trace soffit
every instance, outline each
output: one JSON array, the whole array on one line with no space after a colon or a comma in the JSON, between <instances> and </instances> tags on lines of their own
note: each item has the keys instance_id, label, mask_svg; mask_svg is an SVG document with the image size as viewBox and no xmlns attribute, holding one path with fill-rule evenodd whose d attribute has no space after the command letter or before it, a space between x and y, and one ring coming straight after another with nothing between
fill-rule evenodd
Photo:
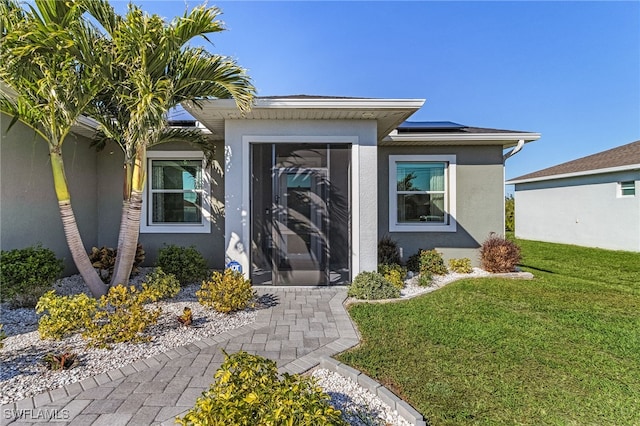
<instances>
[{"instance_id":1,"label":"soffit","mask_svg":"<svg viewBox=\"0 0 640 426\"><path fill-rule=\"evenodd\" d=\"M259 98L255 103L251 111L243 113L237 109L233 100L207 100L198 102L197 106L187 102L182 106L210 131L213 139L220 140L224 139L224 120L373 120L377 121L377 128L378 140L382 139L423 105L424 99L366 99L344 98Z\"/></svg>"}]
</instances>

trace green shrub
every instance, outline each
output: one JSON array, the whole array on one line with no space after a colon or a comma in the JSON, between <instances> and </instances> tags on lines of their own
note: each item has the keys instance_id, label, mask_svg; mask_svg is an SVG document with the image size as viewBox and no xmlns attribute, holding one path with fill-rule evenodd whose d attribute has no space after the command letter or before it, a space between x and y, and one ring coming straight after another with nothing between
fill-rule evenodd
<instances>
[{"instance_id":1,"label":"green shrub","mask_svg":"<svg viewBox=\"0 0 640 426\"><path fill-rule=\"evenodd\" d=\"M223 273L216 271L213 272L209 281L203 281L201 289L196 292L199 301L203 306L212 307L219 312L226 313L243 309L250 305L251 301L257 296L251 285L250 281L245 279L243 274L237 271L230 269L226 269Z\"/></svg>"},{"instance_id":2,"label":"green shrub","mask_svg":"<svg viewBox=\"0 0 640 426\"><path fill-rule=\"evenodd\" d=\"M128 287L120 285L109 288L108 294L97 300L84 294L69 296L57 296L54 291L48 292L39 299L36 309L38 313L44 313L38 323L38 330L41 338L61 339L72 334L81 333L83 338L88 339L91 346L108 348L112 343L149 341L149 337L142 334L150 326L156 323L161 311L159 308L153 309L144 308L145 303L157 300L161 294L157 289L151 289L144 283L141 291L132 286Z\"/></svg>"},{"instance_id":3,"label":"green shrub","mask_svg":"<svg viewBox=\"0 0 640 426\"><path fill-rule=\"evenodd\" d=\"M65 352L61 353L49 353L44 356L43 361L49 370L66 370L71 368L76 365L78 361L76 353Z\"/></svg>"},{"instance_id":4,"label":"green shrub","mask_svg":"<svg viewBox=\"0 0 640 426\"><path fill-rule=\"evenodd\" d=\"M420 272L420 253L424 250L420 249L419 249L417 253L414 254L409 257L406 263L406 266L407 270L416 273Z\"/></svg>"},{"instance_id":5,"label":"green shrub","mask_svg":"<svg viewBox=\"0 0 640 426\"><path fill-rule=\"evenodd\" d=\"M98 274L105 283L109 283L112 277L114 271L117 254L117 249L107 247L103 246L102 248L93 247L91 252L88 255L93 267L97 270ZM136 275L139 271L139 266L144 262L145 256L145 252L141 244L138 244L135 255L131 275Z\"/></svg>"},{"instance_id":6,"label":"green shrub","mask_svg":"<svg viewBox=\"0 0 640 426\"><path fill-rule=\"evenodd\" d=\"M493 273L505 273L514 271L517 265L521 260L520 248L513 242L493 233L483 243L480 249L481 265L484 270Z\"/></svg>"},{"instance_id":7,"label":"green shrub","mask_svg":"<svg viewBox=\"0 0 640 426\"><path fill-rule=\"evenodd\" d=\"M194 246L188 247L184 247L173 245L169 245L159 250L157 262L157 266L161 267L164 272L174 275L182 285L186 285L198 282L207 278L209 271L206 260Z\"/></svg>"},{"instance_id":8,"label":"green shrub","mask_svg":"<svg viewBox=\"0 0 640 426\"><path fill-rule=\"evenodd\" d=\"M376 272L362 272L356 276L348 290L348 296L364 300L396 298L400 297L400 290L387 280L380 274Z\"/></svg>"},{"instance_id":9,"label":"green shrub","mask_svg":"<svg viewBox=\"0 0 640 426\"><path fill-rule=\"evenodd\" d=\"M69 296L57 296L53 290L51 290L43 295L39 300L36 306L36 312L40 314L44 313L38 321L38 331L42 339L61 339L67 336L84 331L91 324L96 311L98 307L98 301L84 294Z\"/></svg>"},{"instance_id":10,"label":"green shrub","mask_svg":"<svg viewBox=\"0 0 640 426\"><path fill-rule=\"evenodd\" d=\"M467 274L473 271L471 264L471 260L468 258L462 258L460 259L451 259L448 261L449 269L454 272L459 273Z\"/></svg>"},{"instance_id":11,"label":"green shrub","mask_svg":"<svg viewBox=\"0 0 640 426\"><path fill-rule=\"evenodd\" d=\"M420 253L420 273L422 274L428 271L436 275L444 275L448 272L441 254L435 250L422 250Z\"/></svg>"},{"instance_id":12,"label":"green shrub","mask_svg":"<svg viewBox=\"0 0 640 426\"><path fill-rule=\"evenodd\" d=\"M145 286L140 291L133 286L127 287L122 285L118 285L110 288L108 294L100 298L93 320L86 329L82 336L90 340L89 345L108 349L113 343L128 342L142 342L149 341L151 337L142 335L150 325L156 324L162 309L148 309L144 307L145 303L156 300L156 293Z\"/></svg>"},{"instance_id":13,"label":"green shrub","mask_svg":"<svg viewBox=\"0 0 640 426\"><path fill-rule=\"evenodd\" d=\"M511 232L515 231L515 200L513 195L508 195L510 196L505 197L505 232Z\"/></svg>"},{"instance_id":14,"label":"green shrub","mask_svg":"<svg viewBox=\"0 0 640 426\"><path fill-rule=\"evenodd\" d=\"M341 413L330 405L330 398L315 382L313 378L285 373L279 379L276 363L271 360L244 352L239 352L231 355L225 354L225 360L214 376L215 380L211 387L198 398L194 407L181 418L177 418L176 422L182 425L252 425L260 426L299 425L304 426L327 425L348 425L341 417Z\"/></svg>"},{"instance_id":15,"label":"green shrub","mask_svg":"<svg viewBox=\"0 0 640 426\"><path fill-rule=\"evenodd\" d=\"M388 236L385 236L379 241L378 246L378 264L401 264L400 251L397 242L393 240Z\"/></svg>"},{"instance_id":16,"label":"green shrub","mask_svg":"<svg viewBox=\"0 0 640 426\"><path fill-rule=\"evenodd\" d=\"M145 289L153 295L154 300L158 300L175 297L179 293L181 288L180 283L174 275L165 273L160 267L155 267L151 273L147 275L143 284L143 289Z\"/></svg>"},{"instance_id":17,"label":"green shrub","mask_svg":"<svg viewBox=\"0 0 640 426\"><path fill-rule=\"evenodd\" d=\"M426 272L421 273L418 278L418 285L422 287L426 287L430 286L433 278L433 274L429 271L424 271Z\"/></svg>"},{"instance_id":18,"label":"green shrub","mask_svg":"<svg viewBox=\"0 0 640 426\"><path fill-rule=\"evenodd\" d=\"M62 260L57 258L52 250L37 245L30 247L0 252L0 282L2 286L0 297L3 302L10 301L15 307L34 307L39 299L52 285L64 269Z\"/></svg>"},{"instance_id":19,"label":"green shrub","mask_svg":"<svg viewBox=\"0 0 640 426\"><path fill-rule=\"evenodd\" d=\"M407 269L397 264L379 264L378 267L378 271L383 277L397 288L400 289L404 288L404 279L407 274Z\"/></svg>"}]
</instances>

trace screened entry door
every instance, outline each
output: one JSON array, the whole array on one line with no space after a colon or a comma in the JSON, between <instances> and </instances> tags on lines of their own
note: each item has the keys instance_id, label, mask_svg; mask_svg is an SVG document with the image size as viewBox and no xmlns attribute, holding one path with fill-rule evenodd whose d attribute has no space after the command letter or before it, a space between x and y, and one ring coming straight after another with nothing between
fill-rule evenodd
<instances>
[{"instance_id":1,"label":"screened entry door","mask_svg":"<svg viewBox=\"0 0 640 426\"><path fill-rule=\"evenodd\" d=\"M327 170L323 168L276 168L274 172L274 197L272 207L272 231L273 251L272 256L273 266L273 280L275 285L324 285L328 283L327 241L328 235L327 176Z\"/></svg>"}]
</instances>

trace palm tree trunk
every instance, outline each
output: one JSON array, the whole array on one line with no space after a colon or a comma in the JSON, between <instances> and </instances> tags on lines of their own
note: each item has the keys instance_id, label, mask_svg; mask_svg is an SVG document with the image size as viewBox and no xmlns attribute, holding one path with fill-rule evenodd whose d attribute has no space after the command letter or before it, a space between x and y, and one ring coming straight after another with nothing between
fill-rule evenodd
<instances>
[{"instance_id":1,"label":"palm tree trunk","mask_svg":"<svg viewBox=\"0 0 640 426\"><path fill-rule=\"evenodd\" d=\"M62 156L60 150L53 146L50 150L50 156L56 194L58 201L65 237L73 259L76 266L80 274L94 297L99 297L107 293L107 287L102 281L93 266L84 247L71 204L70 196L64 171L64 166Z\"/></svg>"},{"instance_id":2,"label":"palm tree trunk","mask_svg":"<svg viewBox=\"0 0 640 426\"><path fill-rule=\"evenodd\" d=\"M142 146L137 154L131 175L130 194L129 199L123 201L123 209L118 244L118 249L114 273L111 282L112 286L120 284L127 285L132 270L138 243L143 197L143 193L146 169L146 149Z\"/></svg>"}]
</instances>

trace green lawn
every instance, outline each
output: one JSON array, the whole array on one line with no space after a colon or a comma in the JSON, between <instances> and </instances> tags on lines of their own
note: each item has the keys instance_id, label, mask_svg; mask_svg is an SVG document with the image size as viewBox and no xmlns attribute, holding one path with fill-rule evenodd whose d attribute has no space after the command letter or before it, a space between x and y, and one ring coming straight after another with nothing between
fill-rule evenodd
<instances>
[{"instance_id":1,"label":"green lawn","mask_svg":"<svg viewBox=\"0 0 640 426\"><path fill-rule=\"evenodd\" d=\"M469 424L640 425L640 254L518 240L523 252L522 268L535 274L535 279L530 281L489 278L458 281L432 293L405 302L386 304L360 304L352 306L349 311L363 337L363 343L358 349L339 355L339 360L361 370L386 385L418 409L432 425L450 425Z\"/></svg>"}]
</instances>

